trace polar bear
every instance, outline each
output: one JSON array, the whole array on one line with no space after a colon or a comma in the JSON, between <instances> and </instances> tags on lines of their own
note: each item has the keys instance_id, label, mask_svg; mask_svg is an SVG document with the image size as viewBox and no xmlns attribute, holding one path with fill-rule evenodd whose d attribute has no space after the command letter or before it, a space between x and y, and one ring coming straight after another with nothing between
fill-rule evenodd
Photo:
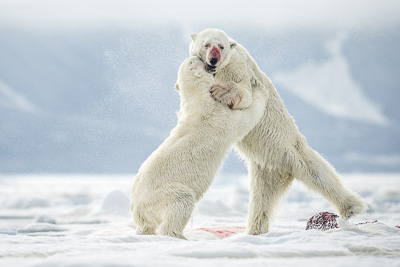
<instances>
[{"instance_id":1,"label":"polar bear","mask_svg":"<svg viewBox=\"0 0 400 267\"><path fill-rule=\"evenodd\" d=\"M200 199L211 183L229 148L236 142L240 140L259 122L263 115L267 99L266 91L259 90L253 94L254 98L249 94L242 94L240 88L237 92L240 100L250 104L246 109L232 109L227 105L216 102L211 96L209 91L214 84L214 76L206 71L202 62L196 57L189 57L182 63L178 72L178 79L175 88L179 93L181 98L181 108L177 126L170 132L170 136L157 148L141 166L135 178L131 193L131 208L137 227L137 234L154 234L159 225L159 234L185 239L182 232L190 217L195 204Z\"/></svg>"},{"instance_id":2,"label":"polar bear","mask_svg":"<svg viewBox=\"0 0 400 267\"><path fill-rule=\"evenodd\" d=\"M347 218L364 211L367 207L359 196L343 186L338 175L330 164L307 144L305 137L300 133L294 121L285 107L282 100L271 81L261 70L245 48L226 35L223 31L216 29L207 29L197 34L191 34L192 41L189 48L190 55L197 56L202 59L208 71L215 74L215 83L219 84L218 88L211 90L213 97L217 100L231 106L235 109L245 108L248 103L242 102L238 105L232 100L237 91L255 92L254 84L261 83L268 89L269 97L263 117L254 129L236 144L235 148L246 161L250 176L250 200L246 231L250 234L262 234L268 232L273 210L278 200L290 186L294 177L301 181L309 188L321 194L336 207L342 217Z\"/></svg>"}]
</instances>

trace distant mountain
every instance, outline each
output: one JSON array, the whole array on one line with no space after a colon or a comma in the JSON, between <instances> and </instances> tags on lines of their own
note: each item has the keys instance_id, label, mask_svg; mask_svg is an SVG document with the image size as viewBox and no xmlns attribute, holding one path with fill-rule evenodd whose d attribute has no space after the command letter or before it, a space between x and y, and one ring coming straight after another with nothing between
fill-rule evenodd
<instances>
[{"instance_id":1,"label":"distant mountain","mask_svg":"<svg viewBox=\"0 0 400 267\"><path fill-rule=\"evenodd\" d=\"M0 40L0 173L49 172L115 173L136 172L144 160L167 136L176 123L176 113L179 108L179 97L174 88L178 67L188 53L189 36L184 35L179 27L167 26L160 31L144 30L63 31L38 31L13 28L0 28L0 35L8 37ZM397 47L400 43L400 35L400 31L375 34L360 33L348 36L341 47L341 54L348 64L348 72L354 82L358 84L364 98L381 107L382 114L387 120L387 124L381 124L354 116L338 116L315 104L313 94L306 98L283 80L273 80L289 111L312 147L321 153L340 171L400 171L400 91L398 87L400 80L400 54ZM284 79L309 62L317 66L322 65L331 58L324 46L336 37L322 34L291 32L277 33L254 31L247 32L231 29L227 33L246 47L264 72L273 79L279 72ZM224 165L223 172L245 172L245 166L231 153ZM314 81L310 75L310 85Z\"/></svg>"}]
</instances>

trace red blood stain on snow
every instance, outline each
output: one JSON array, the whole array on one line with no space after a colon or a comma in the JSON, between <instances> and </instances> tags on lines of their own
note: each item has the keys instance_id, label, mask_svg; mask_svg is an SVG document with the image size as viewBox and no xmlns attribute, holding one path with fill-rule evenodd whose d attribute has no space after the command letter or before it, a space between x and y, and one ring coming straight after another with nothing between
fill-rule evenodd
<instances>
[{"instance_id":1,"label":"red blood stain on snow","mask_svg":"<svg viewBox=\"0 0 400 267\"><path fill-rule=\"evenodd\" d=\"M190 230L191 231L203 231L208 232L220 239L223 239L239 233L244 233L245 229L245 227L238 227L232 226L234 227L215 227L205 228L201 228Z\"/></svg>"}]
</instances>

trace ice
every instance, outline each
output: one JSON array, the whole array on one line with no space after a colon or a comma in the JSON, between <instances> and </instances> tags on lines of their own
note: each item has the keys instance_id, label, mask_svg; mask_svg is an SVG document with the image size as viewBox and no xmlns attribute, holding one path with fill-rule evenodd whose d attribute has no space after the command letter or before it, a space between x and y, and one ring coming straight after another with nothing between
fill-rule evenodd
<instances>
[{"instance_id":1,"label":"ice","mask_svg":"<svg viewBox=\"0 0 400 267\"><path fill-rule=\"evenodd\" d=\"M363 195L370 208L368 212L348 220L338 220L340 228L322 232L315 230L305 231L307 220L313 215L322 211L337 212L328 202L319 196L309 193L299 182L295 182L288 194L282 200L269 233L257 236L245 235L242 230L245 225L249 191L247 177L243 175L220 174L197 206L184 232L188 240L181 240L164 236L136 236L129 209L129 194L134 175L119 176L71 175L0 176L0 266L220 266L340 266L400 266L400 229L395 226L400 224L400 174L343 174L343 183ZM201 228L217 230L222 228L239 229L238 233L222 239ZM356 224L375 220L377 223Z\"/></svg>"},{"instance_id":2,"label":"ice","mask_svg":"<svg viewBox=\"0 0 400 267\"><path fill-rule=\"evenodd\" d=\"M68 229L53 224L47 223L33 223L35 224L30 224L22 228L16 230L18 234L23 233L28 233L47 232L56 232L67 231Z\"/></svg>"},{"instance_id":3,"label":"ice","mask_svg":"<svg viewBox=\"0 0 400 267\"><path fill-rule=\"evenodd\" d=\"M34 221L37 223L44 223L57 224L57 220L49 215L47 214L42 214L44 215L40 215L36 216Z\"/></svg>"},{"instance_id":4,"label":"ice","mask_svg":"<svg viewBox=\"0 0 400 267\"><path fill-rule=\"evenodd\" d=\"M101 207L98 213L99 214L104 214L125 215L129 215L130 201L129 197L123 192L120 190L116 190L109 192L104 198L102 202Z\"/></svg>"}]
</instances>

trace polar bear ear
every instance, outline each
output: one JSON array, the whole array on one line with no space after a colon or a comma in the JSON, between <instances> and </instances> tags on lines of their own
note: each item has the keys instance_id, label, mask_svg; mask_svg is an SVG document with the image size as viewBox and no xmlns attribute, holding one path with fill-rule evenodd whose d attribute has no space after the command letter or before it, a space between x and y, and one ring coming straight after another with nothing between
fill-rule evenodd
<instances>
[{"instance_id":1,"label":"polar bear ear","mask_svg":"<svg viewBox=\"0 0 400 267\"><path fill-rule=\"evenodd\" d=\"M234 49L237 45L237 43L232 41L230 43L230 49Z\"/></svg>"},{"instance_id":2,"label":"polar bear ear","mask_svg":"<svg viewBox=\"0 0 400 267\"><path fill-rule=\"evenodd\" d=\"M179 87L178 83L175 83L174 89L177 91L179 91Z\"/></svg>"},{"instance_id":3,"label":"polar bear ear","mask_svg":"<svg viewBox=\"0 0 400 267\"><path fill-rule=\"evenodd\" d=\"M196 37L197 39L197 34L195 33L193 33L189 36L191 36L192 41L195 41Z\"/></svg>"}]
</instances>

